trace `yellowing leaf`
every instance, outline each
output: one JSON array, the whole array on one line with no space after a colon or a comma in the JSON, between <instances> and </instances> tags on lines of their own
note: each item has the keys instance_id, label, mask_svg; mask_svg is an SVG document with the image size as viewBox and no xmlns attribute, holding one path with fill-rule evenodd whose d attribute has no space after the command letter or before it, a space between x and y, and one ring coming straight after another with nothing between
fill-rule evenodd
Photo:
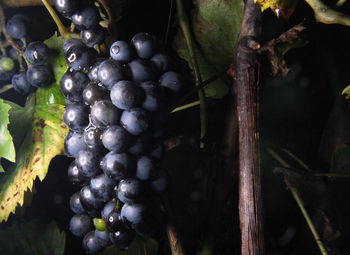
<instances>
[{"instance_id":1,"label":"yellowing leaf","mask_svg":"<svg viewBox=\"0 0 350 255\"><path fill-rule=\"evenodd\" d=\"M0 100L0 160L2 156L4 158L5 158L13 162L15 162L15 150L11 134L8 130L9 118L9 113L8 113L11 107L11 106L7 104L1 99ZM0 163L0 172L4 172L3 168L2 167Z\"/></svg>"},{"instance_id":2,"label":"yellowing leaf","mask_svg":"<svg viewBox=\"0 0 350 255\"><path fill-rule=\"evenodd\" d=\"M297 0L255 0L255 2L259 4L261 7L262 11L264 11L269 8L274 12L277 17L282 16L282 17L287 19L291 16L295 9L298 2Z\"/></svg>"}]
</instances>

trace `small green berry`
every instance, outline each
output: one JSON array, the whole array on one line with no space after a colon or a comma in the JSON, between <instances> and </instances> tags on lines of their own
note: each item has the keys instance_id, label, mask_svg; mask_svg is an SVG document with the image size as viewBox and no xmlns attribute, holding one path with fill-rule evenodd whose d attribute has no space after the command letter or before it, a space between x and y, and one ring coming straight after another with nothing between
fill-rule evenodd
<instances>
[{"instance_id":1,"label":"small green berry","mask_svg":"<svg viewBox=\"0 0 350 255\"><path fill-rule=\"evenodd\" d=\"M106 231L106 225L104 220L100 218L94 218L93 221L94 225L96 230L101 231Z\"/></svg>"},{"instance_id":2,"label":"small green berry","mask_svg":"<svg viewBox=\"0 0 350 255\"><path fill-rule=\"evenodd\" d=\"M14 60L8 57L2 57L0 60L0 68L4 71L12 71L14 69L15 65L15 64Z\"/></svg>"}]
</instances>

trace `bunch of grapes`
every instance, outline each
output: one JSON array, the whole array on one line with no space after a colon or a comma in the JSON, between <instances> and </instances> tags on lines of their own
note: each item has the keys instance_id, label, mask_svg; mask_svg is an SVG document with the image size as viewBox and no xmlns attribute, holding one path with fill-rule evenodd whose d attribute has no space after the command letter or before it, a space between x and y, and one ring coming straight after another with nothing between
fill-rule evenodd
<instances>
[{"instance_id":1,"label":"bunch of grapes","mask_svg":"<svg viewBox=\"0 0 350 255\"><path fill-rule=\"evenodd\" d=\"M136 233L145 237L154 236L159 225L153 199L167 188L166 172L158 166L164 152L162 139L166 122L166 114L164 110L169 102L180 93L182 83L179 74L168 70L168 59L163 53L159 53L155 38L147 33L138 33L132 38L131 43L124 41L116 41L110 46L110 58L101 58L92 47L100 42L88 43L84 38L84 29L81 33L81 39L67 39L62 48L69 68L60 80L61 90L66 99L66 109L64 115L64 120L70 131L65 140L65 154L75 158L68 170L68 177L73 184L79 186L80 190L73 194L70 200L71 210L75 213L70 222L70 230L75 236L83 237L82 247L87 253L94 254L112 243L122 250L127 249ZM97 29L86 26L85 21L93 20L98 23L99 18L88 18L90 12L78 8L74 1L57 1L55 3L57 9L65 16L69 16L75 25L79 19L81 28Z\"/></svg>"},{"instance_id":2,"label":"bunch of grapes","mask_svg":"<svg viewBox=\"0 0 350 255\"><path fill-rule=\"evenodd\" d=\"M42 41L31 41L28 36L29 28L28 24L29 22L27 17L20 14L16 14L9 19L6 24L6 31L12 43L12 45L7 42L10 46L1 49L0 64L0 80L11 81L13 88L19 93L25 95L27 94L37 87L41 87L50 85L54 79L52 70L46 63L49 56L49 49Z\"/></svg>"}]
</instances>

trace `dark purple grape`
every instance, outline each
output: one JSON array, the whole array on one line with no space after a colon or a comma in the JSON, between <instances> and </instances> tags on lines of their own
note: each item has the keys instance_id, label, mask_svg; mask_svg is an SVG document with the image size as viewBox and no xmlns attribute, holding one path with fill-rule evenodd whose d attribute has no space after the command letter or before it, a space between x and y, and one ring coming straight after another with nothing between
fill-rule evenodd
<instances>
[{"instance_id":1,"label":"dark purple grape","mask_svg":"<svg viewBox=\"0 0 350 255\"><path fill-rule=\"evenodd\" d=\"M33 65L28 68L26 72L26 78L29 83L33 86L40 87L49 86L54 79L54 78L52 70L47 66L38 64L37 65Z\"/></svg>"},{"instance_id":2,"label":"dark purple grape","mask_svg":"<svg viewBox=\"0 0 350 255\"><path fill-rule=\"evenodd\" d=\"M126 178L133 175L135 170L135 163L131 156L127 153L123 153L109 152L103 158L101 162L101 167L104 173L111 178L117 181L122 180L120 179Z\"/></svg>"},{"instance_id":3,"label":"dark purple grape","mask_svg":"<svg viewBox=\"0 0 350 255\"><path fill-rule=\"evenodd\" d=\"M64 41L63 46L63 50L64 56L67 52L72 46L79 45L83 47L84 47L84 45L80 39L76 38L71 38L69 39L65 41Z\"/></svg>"},{"instance_id":4,"label":"dark purple grape","mask_svg":"<svg viewBox=\"0 0 350 255\"><path fill-rule=\"evenodd\" d=\"M68 178L70 182L74 185L82 186L86 184L88 180L81 175L79 170L75 163L75 161L73 161L70 165L68 169Z\"/></svg>"},{"instance_id":5,"label":"dark purple grape","mask_svg":"<svg viewBox=\"0 0 350 255\"><path fill-rule=\"evenodd\" d=\"M153 193L157 194L161 194L162 193L167 189L168 185L168 180L167 175L165 171L159 171L157 177L151 181L150 186L153 192Z\"/></svg>"},{"instance_id":6,"label":"dark purple grape","mask_svg":"<svg viewBox=\"0 0 350 255\"><path fill-rule=\"evenodd\" d=\"M64 150L66 155L70 157L74 157L75 158L81 150L86 150L87 148L86 144L84 142L82 133L74 132L70 131L65 138L64 143Z\"/></svg>"},{"instance_id":7,"label":"dark purple grape","mask_svg":"<svg viewBox=\"0 0 350 255\"><path fill-rule=\"evenodd\" d=\"M176 94L180 92L183 86L182 83L181 79L178 73L174 72L166 72L160 77L159 81L159 85L167 89Z\"/></svg>"},{"instance_id":8,"label":"dark purple grape","mask_svg":"<svg viewBox=\"0 0 350 255\"><path fill-rule=\"evenodd\" d=\"M151 215L151 211L149 207L144 204L137 203L135 204L124 204L122 207L121 212L121 216L124 221L128 223L127 224L133 228L138 225L143 223Z\"/></svg>"},{"instance_id":9,"label":"dark purple grape","mask_svg":"<svg viewBox=\"0 0 350 255\"><path fill-rule=\"evenodd\" d=\"M158 172L159 172L155 162L153 159L147 156L140 156L137 161L136 176L139 180L143 181L147 181L152 179L157 176Z\"/></svg>"},{"instance_id":10,"label":"dark purple grape","mask_svg":"<svg viewBox=\"0 0 350 255\"><path fill-rule=\"evenodd\" d=\"M121 202L129 204L133 204L139 201L145 200L144 199L148 196L146 187L144 183L136 179L132 178L127 178L129 179L124 179L120 181L118 185L114 189L115 194Z\"/></svg>"},{"instance_id":11,"label":"dark purple grape","mask_svg":"<svg viewBox=\"0 0 350 255\"><path fill-rule=\"evenodd\" d=\"M144 97L144 94L142 89L134 82L126 80L122 80L113 85L110 92L110 97L113 104L120 109L125 110L135 107L141 104Z\"/></svg>"},{"instance_id":12,"label":"dark purple grape","mask_svg":"<svg viewBox=\"0 0 350 255\"><path fill-rule=\"evenodd\" d=\"M85 178L90 178L100 173L100 169L99 165L100 159L100 155L94 151L90 150L80 150L76 158L76 164L79 170L81 176Z\"/></svg>"},{"instance_id":13,"label":"dark purple grape","mask_svg":"<svg viewBox=\"0 0 350 255\"><path fill-rule=\"evenodd\" d=\"M135 235L133 230L129 229L124 227L125 228L120 228L119 230L115 232L110 234L110 239L113 244L120 250L127 250L129 246L133 240Z\"/></svg>"},{"instance_id":14,"label":"dark purple grape","mask_svg":"<svg viewBox=\"0 0 350 255\"><path fill-rule=\"evenodd\" d=\"M116 201L114 199L112 200L105 204L105 205L101 211L101 218L105 221L106 221L109 214L115 209L116 209L116 205L117 205Z\"/></svg>"},{"instance_id":15,"label":"dark purple grape","mask_svg":"<svg viewBox=\"0 0 350 255\"><path fill-rule=\"evenodd\" d=\"M14 90L23 95L24 95L28 94L31 90L32 88L26 78L26 72L21 72L14 75L13 76L11 82L13 86Z\"/></svg>"},{"instance_id":16,"label":"dark purple grape","mask_svg":"<svg viewBox=\"0 0 350 255\"><path fill-rule=\"evenodd\" d=\"M94 231L95 237L101 246L104 247L109 246L111 244L110 237L110 232L108 231L102 231L96 230Z\"/></svg>"},{"instance_id":17,"label":"dark purple grape","mask_svg":"<svg viewBox=\"0 0 350 255\"><path fill-rule=\"evenodd\" d=\"M112 59L122 62L129 62L134 58L135 54L133 49L127 42L123 41L117 41L113 43L110 48L110 55Z\"/></svg>"},{"instance_id":18,"label":"dark purple grape","mask_svg":"<svg viewBox=\"0 0 350 255\"><path fill-rule=\"evenodd\" d=\"M136 59L132 61L128 63L128 65L133 81L140 82L146 81L155 80L155 71L154 67L150 61L142 59Z\"/></svg>"},{"instance_id":19,"label":"dark purple grape","mask_svg":"<svg viewBox=\"0 0 350 255\"><path fill-rule=\"evenodd\" d=\"M137 136L135 140L134 138L134 143L132 144L128 150L129 153L136 156L144 154L149 151L150 147L150 144L152 144L153 140L149 135L140 135L142 136Z\"/></svg>"},{"instance_id":20,"label":"dark purple grape","mask_svg":"<svg viewBox=\"0 0 350 255\"><path fill-rule=\"evenodd\" d=\"M93 229L93 223L91 217L85 214L81 214L79 215L74 215L71 219L69 224L69 228L73 235L80 237L84 236L87 233Z\"/></svg>"},{"instance_id":21,"label":"dark purple grape","mask_svg":"<svg viewBox=\"0 0 350 255\"><path fill-rule=\"evenodd\" d=\"M125 77L123 68L121 63L112 59L108 59L100 63L99 67L98 68L98 79L106 88L110 89L113 85L119 81L124 79Z\"/></svg>"},{"instance_id":22,"label":"dark purple grape","mask_svg":"<svg viewBox=\"0 0 350 255\"><path fill-rule=\"evenodd\" d=\"M101 100L108 99L109 96L106 89L94 83L90 83L90 84L86 86L82 93L82 98L83 96L84 102L88 105L93 105L96 101Z\"/></svg>"},{"instance_id":23,"label":"dark purple grape","mask_svg":"<svg viewBox=\"0 0 350 255\"><path fill-rule=\"evenodd\" d=\"M88 85L89 81L87 75L82 72L78 71L72 71L74 72L67 71L62 77L60 83L61 90L64 96L71 101L75 101L77 102L82 101L82 93L86 86Z\"/></svg>"},{"instance_id":24,"label":"dark purple grape","mask_svg":"<svg viewBox=\"0 0 350 255\"><path fill-rule=\"evenodd\" d=\"M140 108L131 108L133 109L123 111L120 120L121 125L131 134L134 135L139 135L144 132L149 128L150 122L150 118L148 113L144 110Z\"/></svg>"},{"instance_id":25,"label":"dark purple grape","mask_svg":"<svg viewBox=\"0 0 350 255\"><path fill-rule=\"evenodd\" d=\"M61 13L65 15L65 16L69 16L73 13L77 11L79 7L79 2L81 1L75 0L55 0L54 3L56 10Z\"/></svg>"},{"instance_id":26,"label":"dark purple grape","mask_svg":"<svg viewBox=\"0 0 350 255\"><path fill-rule=\"evenodd\" d=\"M160 109L161 105L161 96L157 83L152 81L147 81L140 84L140 85L144 90L145 97L143 102L141 107L149 111L154 112Z\"/></svg>"},{"instance_id":27,"label":"dark purple grape","mask_svg":"<svg viewBox=\"0 0 350 255\"><path fill-rule=\"evenodd\" d=\"M124 223L120 215L120 211L113 209L107 216L105 221L107 229L111 232L115 232L119 230L119 229L123 227Z\"/></svg>"},{"instance_id":28,"label":"dark purple grape","mask_svg":"<svg viewBox=\"0 0 350 255\"><path fill-rule=\"evenodd\" d=\"M79 44L75 44L68 48L68 49L65 54L65 58L67 63L69 67L70 68L77 71L86 70L90 67L90 65L95 57L95 56L94 52L85 46Z\"/></svg>"},{"instance_id":29,"label":"dark purple grape","mask_svg":"<svg viewBox=\"0 0 350 255\"><path fill-rule=\"evenodd\" d=\"M77 192L73 194L70 198L70 207L72 211L76 214L81 214L85 212L85 210L82 205L80 201L79 194L79 192Z\"/></svg>"},{"instance_id":30,"label":"dark purple grape","mask_svg":"<svg viewBox=\"0 0 350 255\"><path fill-rule=\"evenodd\" d=\"M153 143L150 149L150 150L147 155L151 157L156 160L159 160L163 158L164 152L164 146L161 140L157 142Z\"/></svg>"},{"instance_id":31,"label":"dark purple grape","mask_svg":"<svg viewBox=\"0 0 350 255\"><path fill-rule=\"evenodd\" d=\"M92 193L89 185L87 185L82 188L79 194L79 198L82 205L85 210L89 211L93 211L94 209L99 210L103 207L104 203L105 202L101 199L100 199L93 195L93 193Z\"/></svg>"},{"instance_id":32,"label":"dark purple grape","mask_svg":"<svg viewBox=\"0 0 350 255\"><path fill-rule=\"evenodd\" d=\"M12 37L16 39L20 39L24 38L27 34L28 32L28 28L29 20L26 16L19 14L14 14L6 23L6 27L8 34Z\"/></svg>"},{"instance_id":33,"label":"dark purple grape","mask_svg":"<svg viewBox=\"0 0 350 255\"><path fill-rule=\"evenodd\" d=\"M82 42L87 46L89 47L93 47L94 45L98 45L103 43L105 38L105 31L101 26L97 26L97 27L87 30L83 30L80 34Z\"/></svg>"},{"instance_id":34,"label":"dark purple grape","mask_svg":"<svg viewBox=\"0 0 350 255\"><path fill-rule=\"evenodd\" d=\"M95 128L88 128L90 129L86 129L84 132L83 138L86 145L91 148L95 148L97 149L102 147L103 146L102 143L101 136L103 132L101 129Z\"/></svg>"},{"instance_id":35,"label":"dark purple grape","mask_svg":"<svg viewBox=\"0 0 350 255\"><path fill-rule=\"evenodd\" d=\"M90 80L91 81L95 83L99 83L98 74L99 65L106 59L100 58L98 60L97 58L92 66L91 64L91 68L90 66L88 73L88 76Z\"/></svg>"},{"instance_id":36,"label":"dark purple grape","mask_svg":"<svg viewBox=\"0 0 350 255\"><path fill-rule=\"evenodd\" d=\"M94 6L88 6L74 13L71 17L73 23L77 29L82 30L86 30L94 28L98 25L100 17L98 9Z\"/></svg>"},{"instance_id":37,"label":"dark purple grape","mask_svg":"<svg viewBox=\"0 0 350 255\"><path fill-rule=\"evenodd\" d=\"M118 124L120 118L121 112L120 110L111 103L111 101L105 100L99 100L94 103L91 108L91 120L93 124L94 125L99 128L103 128L107 126L112 125Z\"/></svg>"},{"instance_id":38,"label":"dark purple grape","mask_svg":"<svg viewBox=\"0 0 350 255\"><path fill-rule=\"evenodd\" d=\"M82 242L82 246L86 254L96 254L98 253L104 248L99 241L98 237L95 235L95 231L91 231L85 235Z\"/></svg>"},{"instance_id":39,"label":"dark purple grape","mask_svg":"<svg viewBox=\"0 0 350 255\"><path fill-rule=\"evenodd\" d=\"M71 130L78 132L82 132L84 129L89 123L88 114L88 110L86 106L78 103L72 103L66 105L66 109L64 113L64 118L63 116L64 121Z\"/></svg>"},{"instance_id":40,"label":"dark purple grape","mask_svg":"<svg viewBox=\"0 0 350 255\"><path fill-rule=\"evenodd\" d=\"M103 132L102 137L102 143L104 147L110 151L113 151L118 153L126 151L127 148L131 145L132 141L131 135L123 128L119 126L115 125L109 127Z\"/></svg>"},{"instance_id":41,"label":"dark purple grape","mask_svg":"<svg viewBox=\"0 0 350 255\"><path fill-rule=\"evenodd\" d=\"M113 193L113 189L116 184L116 182L104 174L100 174L90 180L90 189L93 194L97 197L105 201L110 200L112 197Z\"/></svg>"},{"instance_id":42,"label":"dark purple grape","mask_svg":"<svg viewBox=\"0 0 350 255\"><path fill-rule=\"evenodd\" d=\"M154 65L156 70L158 74L161 74L167 71L168 71L169 62L167 57L166 55L161 53L158 53L154 55L150 60L153 64Z\"/></svg>"},{"instance_id":43,"label":"dark purple grape","mask_svg":"<svg viewBox=\"0 0 350 255\"><path fill-rule=\"evenodd\" d=\"M150 58L153 56L157 49L156 44L154 39L150 34L141 32L142 33L138 33L132 38L131 43L134 47L135 48L137 53L140 58Z\"/></svg>"},{"instance_id":44,"label":"dark purple grape","mask_svg":"<svg viewBox=\"0 0 350 255\"><path fill-rule=\"evenodd\" d=\"M28 61L32 64L44 64L44 62L48 59L49 55L49 51L48 47L42 42L40 41L36 41L28 44L25 50L25 55Z\"/></svg>"}]
</instances>

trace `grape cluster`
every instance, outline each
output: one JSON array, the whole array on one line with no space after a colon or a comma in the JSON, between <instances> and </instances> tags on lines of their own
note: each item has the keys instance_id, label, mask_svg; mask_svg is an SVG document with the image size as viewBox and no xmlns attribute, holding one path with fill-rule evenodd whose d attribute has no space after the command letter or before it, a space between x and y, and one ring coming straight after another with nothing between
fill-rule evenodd
<instances>
[{"instance_id":1,"label":"grape cluster","mask_svg":"<svg viewBox=\"0 0 350 255\"><path fill-rule=\"evenodd\" d=\"M26 16L19 14L14 14L6 23L6 28L8 35L12 37L14 43L18 47L10 46L6 49L2 49L2 54L0 57L0 80L11 81L14 89L19 93L25 95L32 91L33 88L47 86L51 84L54 78L51 68L46 63L49 56L49 49L42 41L31 41L28 35L28 25L29 21ZM25 59L28 62L24 62Z\"/></svg>"},{"instance_id":2,"label":"grape cluster","mask_svg":"<svg viewBox=\"0 0 350 255\"><path fill-rule=\"evenodd\" d=\"M86 47L79 39L69 39L64 43L63 48L69 68L60 80L61 90L66 99L66 106L64 120L70 131L65 140L65 154L75 158L68 170L68 176L71 182L81 188L70 199L71 210L75 213L70 222L70 230L75 236L83 237L82 246L87 253L94 254L112 243L122 250L127 249L134 237L135 233L145 237L154 235L159 225L155 213L154 198L165 190L167 186L166 172L158 166L164 152L162 139L166 122L165 105L179 93L183 84L179 74L168 70L168 60L166 55L158 52L155 38L147 33L138 33L132 39L130 44L125 41L116 41L110 46L110 58L96 58L97 53Z\"/></svg>"}]
</instances>

